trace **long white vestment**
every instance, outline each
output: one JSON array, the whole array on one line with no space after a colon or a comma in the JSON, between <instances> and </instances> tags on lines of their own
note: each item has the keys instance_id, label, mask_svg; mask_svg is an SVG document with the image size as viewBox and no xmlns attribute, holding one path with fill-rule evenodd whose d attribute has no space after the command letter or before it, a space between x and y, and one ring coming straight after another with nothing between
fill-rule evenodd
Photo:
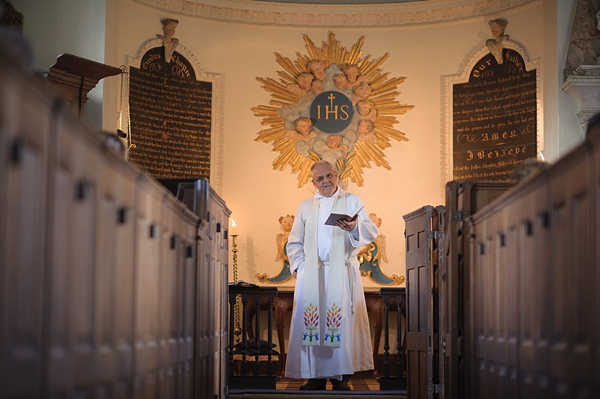
<instances>
[{"instance_id":1,"label":"long white vestment","mask_svg":"<svg viewBox=\"0 0 600 399\"><path fill-rule=\"evenodd\" d=\"M357 221L357 227L351 232L345 232L345 257L352 267L344 267L343 290L343 333L347 338L342 346L338 348L319 346L302 346L304 270L304 246L305 228L310 200L300 203L287 244L287 253L290 263L290 269L292 273L297 270L297 279L294 295L294 301L285 375L291 378L338 378L355 372L374 369L369 323L358 261L356 256L362 246L369 244L377 237L378 230L364 209L360 211ZM321 301L325 302L326 296L329 255L331 247L331 231L338 226L328 226L324 224L332 209L335 197L345 192L339 187L331 197L323 197L317 192L314 197L319 198L319 206L317 239L318 253L325 266L319 268L319 286ZM348 214L352 215L363 206L359 197L346 192L346 209ZM326 303L321 303L319 307L324 310ZM352 279L352 286L348 279ZM354 314L350 311L354 307Z\"/></svg>"}]
</instances>

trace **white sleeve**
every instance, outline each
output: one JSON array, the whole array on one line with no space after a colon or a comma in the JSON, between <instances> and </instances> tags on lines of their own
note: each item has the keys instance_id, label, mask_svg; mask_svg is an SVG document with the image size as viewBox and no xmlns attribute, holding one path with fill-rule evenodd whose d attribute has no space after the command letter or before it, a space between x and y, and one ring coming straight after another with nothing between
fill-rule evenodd
<instances>
[{"instance_id":1,"label":"white sleeve","mask_svg":"<svg viewBox=\"0 0 600 399\"><path fill-rule=\"evenodd\" d=\"M374 241L378 234L378 229L374 222L369 217L365 209L363 207L358 215L356 227L349 234L350 242L355 248L367 245ZM363 206L360 198L356 197L357 201L354 209L359 209Z\"/></svg>"},{"instance_id":2,"label":"white sleeve","mask_svg":"<svg viewBox=\"0 0 600 399\"><path fill-rule=\"evenodd\" d=\"M304 203L301 203L297 210L292 228L290 232L286 246L288 259L290 264L290 271L293 275L299 268L304 266L305 257L304 248L305 225L306 219L306 212Z\"/></svg>"},{"instance_id":3,"label":"white sleeve","mask_svg":"<svg viewBox=\"0 0 600 399\"><path fill-rule=\"evenodd\" d=\"M358 223L357 221L356 227L355 225L354 229L349 232L350 234L351 239L353 239L353 241L358 241L360 237L359 234Z\"/></svg>"}]
</instances>

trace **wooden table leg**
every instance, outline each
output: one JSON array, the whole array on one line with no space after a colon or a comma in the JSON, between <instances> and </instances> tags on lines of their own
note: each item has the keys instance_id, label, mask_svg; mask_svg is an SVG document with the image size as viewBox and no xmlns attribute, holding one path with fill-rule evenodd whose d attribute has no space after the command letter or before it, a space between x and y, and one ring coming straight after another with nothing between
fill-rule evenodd
<instances>
[{"instance_id":1,"label":"wooden table leg","mask_svg":"<svg viewBox=\"0 0 600 399\"><path fill-rule=\"evenodd\" d=\"M276 326L277 327L278 339L280 350L280 373L278 374L278 378L282 378L285 374L286 357L284 329L284 316L287 311L292 308L293 304L293 293L290 295L279 295L275 297Z\"/></svg>"},{"instance_id":2,"label":"wooden table leg","mask_svg":"<svg viewBox=\"0 0 600 399\"><path fill-rule=\"evenodd\" d=\"M367 309L371 311L373 315L375 323L374 330L375 328L375 333L373 351L373 359L374 365L376 364L379 347L380 343L382 327L383 309L383 297L379 296L369 296L371 295L365 297ZM376 366L374 369L374 376L377 380L379 377Z\"/></svg>"}]
</instances>

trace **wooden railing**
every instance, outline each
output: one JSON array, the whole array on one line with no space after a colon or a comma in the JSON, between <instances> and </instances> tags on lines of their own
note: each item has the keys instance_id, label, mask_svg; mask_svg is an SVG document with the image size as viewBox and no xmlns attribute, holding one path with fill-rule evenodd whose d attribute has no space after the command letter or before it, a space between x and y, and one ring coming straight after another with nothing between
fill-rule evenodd
<instances>
[{"instance_id":1,"label":"wooden railing","mask_svg":"<svg viewBox=\"0 0 600 399\"><path fill-rule=\"evenodd\" d=\"M406 360L404 328L402 320L406 317L406 292L405 288L381 288L380 292L383 298L384 342L384 350L383 375L379 377L380 390L405 390L407 385L406 380ZM391 304L396 304L396 358L395 367L392 367L390 360L390 321L389 316Z\"/></svg>"},{"instance_id":2,"label":"wooden railing","mask_svg":"<svg viewBox=\"0 0 600 399\"><path fill-rule=\"evenodd\" d=\"M253 388L276 389L275 361L280 362L280 352L274 350L273 337L273 321L274 303L278 288L270 287L266 288L237 285L229 285L229 382L228 386L233 389L238 388ZM261 340L261 330L260 309L262 304L266 305L267 313L267 341ZM253 335L251 326L249 302L252 306L252 313L255 317ZM240 326L236 326L236 312L238 312ZM236 337L235 328L239 327L240 337ZM265 365L265 370L261 370L261 363Z\"/></svg>"},{"instance_id":3,"label":"wooden railing","mask_svg":"<svg viewBox=\"0 0 600 399\"><path fill-rule=\"evenodd\" d=\"M253 389L257 388L268 389L276 389L276 378L284 376L286 356L284 329L284 314L291 310L293 302L293 292L288 290L280 292L275 288L242 285L229 285L229 387L233 389ZM383 288L378 291L368 291L365 296L368 311L372 314L374 321L373 331L375 370L376 377L379 381L381 390L406 390L406 362L404 324L403 320L406 316L406 296L404 288ZM260 339L261 333L265 334L260 318L261 313L257 308L267 312L266 340ZM384 354L378 354L380 339L384 334ZM278 346L273 343L273 331L278 333ZM396 319L390 325L390 313L396 313ZM392 341L395 341L395 354L390 352ZM396 336L390 339L390 330L396 330ZM275 315L276 324L271 323ZM381 375L376 370L381 370Z\"/></svg>"},{"instance_id":4,"label":"wooden railing","mask_svg":"<svg viewBox=\"0 0 600 399\"><path fill-rule=\"evenodd\" d=\"M224 398L227 354L227 231L229 210L204 181L197 184L196 215L153 179L129 163L104 140L104 135L90 130L65 109L39 78L19 67L20 62L0 47L0 398L47 397Z\"/></svg>"}]
</instances>

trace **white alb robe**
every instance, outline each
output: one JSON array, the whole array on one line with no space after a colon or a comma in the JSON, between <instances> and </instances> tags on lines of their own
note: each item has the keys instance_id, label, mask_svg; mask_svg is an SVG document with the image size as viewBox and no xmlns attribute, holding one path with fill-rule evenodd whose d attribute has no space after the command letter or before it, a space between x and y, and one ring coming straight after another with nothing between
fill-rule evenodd
<instances>
[{"instance_id":1,"label":"white alb robe","mask_svg":"<svg viewBox=\"0 0 600 399\"><path fill-rule=\"evenodd\" d=\"M345 259L350 261L351 267L344 267L343 290L343 332L346 339L340 348L320 346L302 346L304 270L304 247L305 227L310 200L301 203L297 211L293 226L288 238L287 249L291 272L297 271L297 276L286 366L286 376L292 378L337 378L359 371L374 369L369 323L358 261L356 256L362 246L369 244L377 237L378 231L377 227L370 219L364 207L360 212L357 221L357 227L351 232L345 232ZM328 226L324 224L332 209L335 197L345 192L339 187L331 197L323 197L317 192L314 197L320 198L319 205L317 241L319 257L326 265L319 268L320 309L325 309L329 254L331 247L331 231L338 226ZM359 197L346 192L346 210L351 216L363 206ZM352 290L348 279L353 279ZM353 301L354 314L350 313Z\"/></svg>"}]
</instances>

